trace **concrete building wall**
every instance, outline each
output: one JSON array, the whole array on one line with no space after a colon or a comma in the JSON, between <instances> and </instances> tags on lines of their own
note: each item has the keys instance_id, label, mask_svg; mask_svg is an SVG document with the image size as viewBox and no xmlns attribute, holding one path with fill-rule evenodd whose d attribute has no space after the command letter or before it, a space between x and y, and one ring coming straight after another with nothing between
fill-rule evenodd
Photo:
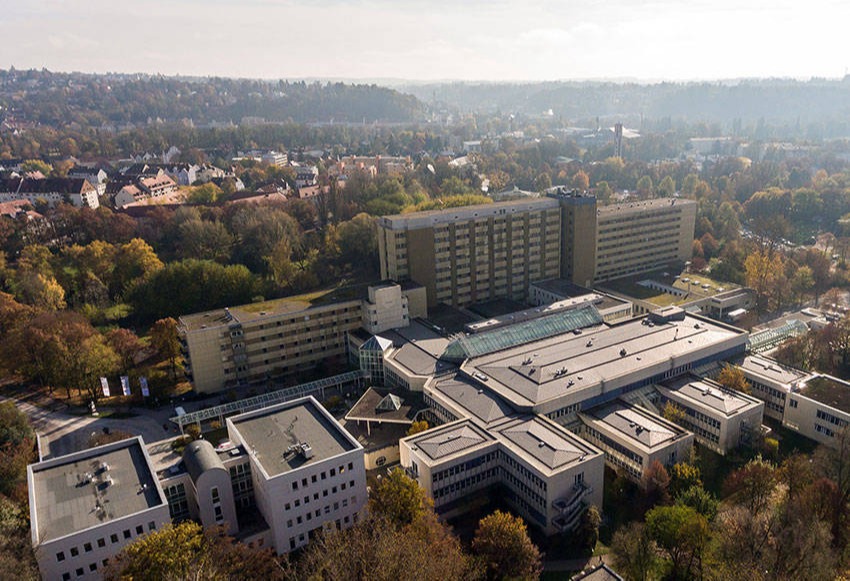
<instances>
[{"instance_id":1,"label":"concrete building wall","mask_svg":"<svg viewBox=\"0 0 850 581\"><path fill-rule=\"evenodd\" d=\"M152 531L159 530L171 522L166 504L124 518L106 522L101 525L35 546L35 553L42 579L49 580L82 579L100 579L108 560L113 559L125 546Z\"/></svg>"},{"instance_id":2,"label":"concrete building wall","mask_svg":"<svg viewBox=\"0 0 850 581\"><path fill-rule=\"evenodd\" d=\"M834 408L798 393L790 393L788 399L783 420L783 425L815 441L834 448L840 444L840 433L850 422L850 414Z\"/></svg>"},{"instance_id":3,"label":"concrete building wall","mask_svg":"<svg viewBox=\"0 0 850 581\"><path fill-rule=\"evenodd\" d=\"M600 209L597 225L596 260L596 281L602 281L652 269L672 262L688 260L691 256L697 204L689 200L653 200L649 202L643 202Z\"/></svg>"},{"instance_id":4,"label":"concrete building wall","mask_svg":"<svg viewBox=\"0 0 850 581\"><path fill-rule=\"evenodd\" d=\"M264 478L256 462L252 458L252 466L257 504L272 530L275 550L279 553L286 553L307 544L311 535L325 527L349 528L355 523L367 500L364 455L361 448L269 479Z\"/></svg>"},{"instance_id":5,"label":"concrete building wall","mask_svg":"<svg viewBox=\"0 0 850 581\"><path fill-rule=\"evenodd\" d=\"M229 534L235 534L238 530L238 523L230 475L226 469L211 469L200 475L195 485L195 497L198 504L199 518L204 527L224 526Z\"/></svg>"},{"instance_id":6,"label":"concrete building wall","mask_svg":"<svg viewBox=\"0 0 850 581\"><path fill-rule=\"evenodd\" d=\"M362 305L360 300L353 300L292 312L287 312L255 319L243 324L232 322L203 328L189 329L184 324L181 333L186 347L185 351L193 384L196 391L203 393L215 392L239 383L259 381L299 371L330 357L345 355L345 334L360 327L362 323Z\"/></svg>"}]
</instances>

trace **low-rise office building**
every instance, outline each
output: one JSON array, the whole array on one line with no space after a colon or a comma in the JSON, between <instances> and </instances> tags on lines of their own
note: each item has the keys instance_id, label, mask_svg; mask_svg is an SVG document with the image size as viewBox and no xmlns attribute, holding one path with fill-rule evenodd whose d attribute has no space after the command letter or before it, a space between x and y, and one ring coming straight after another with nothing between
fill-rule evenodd
<instances>
[{"instance_id":1,"label":"low-rise office building","mask_svg":"<svg viewBox=\"0 0 850 581\"><path fill-rule=\"evenodd\" d=\"M759 355L749 355L740 362L739 367L750 384L753 396L765 402L764 415L768 417L781 422L784 418L788 395L793 387L803 382L810 374L782 364L771 358Z\"/></svg>"},{"instance_id":2,"label":"low-rise office building","mask_svg":"<svg viewBox=\"0 0 850 581\"><path fill-rule=\"evenodd\" d=\"M794 386L789 394L782 424L818 442L833 447L839 446L845 429L850 422L850 383L825 374L815 374Z\"/></svg>"},{"instance_id":3,"label":"low-rise office building","mask_svg":"<svg viewBox=\"0 0 850 581\"><path fill-rule=\"evenodd\" d=\"M67 581L71 579L99 579L108 562L125 546L152 531L160 529L171 521L167 502L141 438L132 438L30 465L27 469L32 542L42 579Z\"/></svg>"},{"instance_id":4,"label":"low-rise office building","mask_svg":"<svg viewBox=\"0 0 850 581\"><path fill-rule=\"evenodd\" d=\"M694 440L694 435L683 428L641 407L617 401L578 415L582 424L579 435L605 452L605 462L615 470L619 470L638 483L642 482L647 470L656 461L667 467L688 459Z\"/></svg>"},{"instance_id":5,"label":"low-rise office building","mask_svg":"<svg viewBox=\"0 0 850 581\"><path fill-rule=\"evenodd\" d=\"M764 410L764 402L741 392L730 390L711 380L685 376L657 386L664 402L672 402L684 410L683 424L693 433L700 444L720 454L725 454L729 450L751 443L761 427Z\"/></svg>"}]
</instances>

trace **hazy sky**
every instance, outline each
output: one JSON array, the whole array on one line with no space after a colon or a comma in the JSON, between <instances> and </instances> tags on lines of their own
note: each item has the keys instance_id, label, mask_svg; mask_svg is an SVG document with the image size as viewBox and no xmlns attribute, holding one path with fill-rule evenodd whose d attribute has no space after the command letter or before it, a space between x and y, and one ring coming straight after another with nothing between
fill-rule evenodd
<instances>
[{"instance_id":1,"label":"hazy sky","mask_svg":"<svg viewBox=\"0 0 850 581\"><path fill-rule=\"evenodd\" d=\"M681 0L636 1L629 0L202 0L0 0L0 68L46 68L57 71L126 72L278 78L328 77L359 78L537 80L604 78L669 79L704 79L777 76L807 78L811 76L841 77L850 65L850 3L846 0Z\"/></svg>"}]
</instances>

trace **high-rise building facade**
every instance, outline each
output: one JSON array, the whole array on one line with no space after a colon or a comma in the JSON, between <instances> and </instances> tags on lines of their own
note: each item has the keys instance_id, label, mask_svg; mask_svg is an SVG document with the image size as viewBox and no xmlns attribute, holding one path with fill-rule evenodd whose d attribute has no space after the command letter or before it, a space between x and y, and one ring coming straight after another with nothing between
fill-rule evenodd
<instances>
[{"instance_id":1,"label":"high-rise building facade","mask_svg":"<svg viewBox=\"0 0 850 581\"><path fill-rule=\"evenodd\" d=\"M412 280L426 287L429 307L441 302L461 307L476 302L500 298L524 299L530 282L559 277L560 259L561 214L558 201L550 198L516 201L384 217L379 220L379 248L382 278L394 280Z\"/></svg>"},{"instance_id":2,"label":"high-rise building facade","mask_svg":"<svg viewBox=\"0 0 850 581\"><path fill-rule=\"evenodd\" d=\"M638 202L600 207L597 211L596 236L595 281L602 281L647 271L678 261L689 261L692 251L697 205L695 201L665 198Z\"/></svg>"},{"instance_id":3,"label":"high-rise building facade","mask_svg":"<svg viewBox=\"0 0 850 581\"><path fill-rule=\"evenodd\" d=\"M377 224L382 279L411 280L426 287L429 306L444 303L459 306L499 298L525 300L529 283L558 277L583 285L646 271L691 257L697 203L689 200L662 199L599 207L595 197L574 192L557 192L549 197L382 217Z\"/></svg>"}]
</instances>

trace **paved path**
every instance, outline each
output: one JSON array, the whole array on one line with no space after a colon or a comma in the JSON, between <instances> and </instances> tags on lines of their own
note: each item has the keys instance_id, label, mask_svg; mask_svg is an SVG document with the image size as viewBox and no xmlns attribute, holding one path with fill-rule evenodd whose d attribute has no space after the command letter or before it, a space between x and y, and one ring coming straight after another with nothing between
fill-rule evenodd
<instances>
[{"instance_id":1,"label":"paved path","mask_svg":"<svg viewBox=\"0 0 850 581\"><path fill-rule=\"evenodd\" d=\"M20 410L27 414L40 438L41 452L44 458L59 456L88 448L91 436L101 432L106 428L113 431L120 430L135 435L141 435L146 443L151 443L166 439L174 436L173 427L168 421L169 431L164 430L163 425L171 414L170 407L159 410L145 410L140 415L120 419L93 417L88 414L70 413L66 406L48 398L42 398L36 403L22 399L2 398L12 400Z\"/></svg>"}]
</instances>

